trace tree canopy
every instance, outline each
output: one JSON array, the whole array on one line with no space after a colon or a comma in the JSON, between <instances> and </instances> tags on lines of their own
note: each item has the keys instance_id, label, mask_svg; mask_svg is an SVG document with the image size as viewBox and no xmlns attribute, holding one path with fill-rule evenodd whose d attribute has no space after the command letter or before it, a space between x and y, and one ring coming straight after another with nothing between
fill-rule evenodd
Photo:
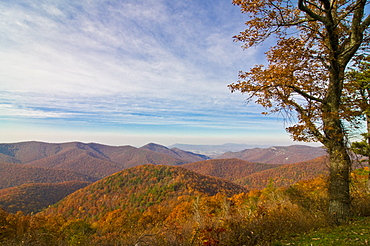
<instances>
[{"instance_id":1,"label":"tree canopy","mask_svg":"<svg viewBox=\"0 0 370 246\"><path fill-rule=\"evenodd\" d=\"M241 7L242 12L249 14L249 18L246 24L248 28L235 37L236 40L245 42L244 49L259 44L273 35L277 42L266 54L269 66L257 65L248 72L240 72L238 83L234 83L228 86L231 90L249 94L248 100L253 100L273 112L289 113L293 111L298 112L298 123L287 129L295 140L326 142L323 126L322 106L327 104L342 118L346 112L340 109L341 105L340 98L343 87L344 71L347 65L359 51L367 48L369 43L368 28L370 21L370 16L364 16L365 1L298 1L296 8L293 1L244 1L236 0L232 2ZM333 83L334 78L339 83Z\"/></svg>"},{"instance_id":2,"label":"tree canopy","mask_svg":"<svg viewBox=\"0 0 370 246\"><path fill-rule=\"evenodd\" d=\"M345 109L343 101L345 93L345 74L347 66L358 56L362 55L368 49L370 16L365 11L367 0L300 0L296 1L284 0L273 1L269 0L233 0L234 4L240 6L242 12L249 15L246 24L246 30L235 36L235 40L245 42L244 48L248 48L261 43L272 37L277 43L266 53L268 65L257 65L248 72L240 72L238 82L228 85L232 92L238 91L249 94L247 100L255 102L265 107L268 112L278 112L297 116L297 121L291 126L287 127L287 131L291 134L294 140L305 141L319 141L327 148L330 158L330 200L329 211L335 223L339 223L349 216L350 199L349 192L349 176L351 161L348 153L347 134L343 121L348 113Z\"/></svg>"}]
</instances>

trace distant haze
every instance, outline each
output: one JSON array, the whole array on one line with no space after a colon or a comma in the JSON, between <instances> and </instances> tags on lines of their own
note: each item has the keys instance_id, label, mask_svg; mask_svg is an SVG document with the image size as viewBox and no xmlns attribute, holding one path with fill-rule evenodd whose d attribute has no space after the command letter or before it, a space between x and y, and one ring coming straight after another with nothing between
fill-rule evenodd
<instances>
[{"instance_id":1,"label":"distant haze","mask_svg":"<svg viewBox=\"0 0 370 246\"><path fill-rule=\"evenodd\" d=\"M178 143L167 147L172 148L177 148L195 153L206 155L211 157L223 154L223 153L231 151L234 152L240 151L251 148L260 147L260 148L269 147L269 145L253 145L245 144L227 143L220 145L200 145L184 144L180 144Z\"/></svg>"}]
</instances>

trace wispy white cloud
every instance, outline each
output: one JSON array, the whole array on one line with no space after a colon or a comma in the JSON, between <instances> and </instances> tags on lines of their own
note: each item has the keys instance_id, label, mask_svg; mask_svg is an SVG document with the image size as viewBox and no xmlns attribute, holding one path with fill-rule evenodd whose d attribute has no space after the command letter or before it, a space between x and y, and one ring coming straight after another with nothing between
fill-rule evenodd
<instances>
[{"instance_id":1,"label":"wispy white cloud","mask_svg":"<svg viewBox=\"0 0 370 246\"><path fill-rule=\"evenodd\" d=\"M22 108L23 107L17 107L14 105L4 104L0 104L0 117L19 117L23 119L26 118L74 118L80 115L76 113L66 112L46 111L40 108L39 109L26 107Z\"/></svg>"},{"instance_id":2,"label":"wispy white cloud","mask_svg":"<svg viewBox=\"0 0 370 246\"><path fill-rule=\"evenodd\" d=\"M141 0L81 1L48 0L40 1L13 0L0 2L0 35L5 38L0 39L0 100L1 120L12 118L48 118L68 121L72 120L90 123L154 125L178 125L183 127L225 129L242 129L271 128L270 122L274 122L277 118L259 117L260 108L254 105L244 106L243 96L229 93L227 84L236 81L238 71L252 66L262 55L258 49L243 52L238 43L233 43L232 36L243 29L243 17L236 7L227 2L210 0L200 1Z\"/></svg>"}]
</instances>

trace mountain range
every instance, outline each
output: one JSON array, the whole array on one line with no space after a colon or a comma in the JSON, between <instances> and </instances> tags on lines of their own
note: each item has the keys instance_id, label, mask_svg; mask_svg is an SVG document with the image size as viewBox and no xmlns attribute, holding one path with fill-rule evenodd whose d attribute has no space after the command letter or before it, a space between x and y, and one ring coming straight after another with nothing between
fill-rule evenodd
<instances>
[{"instance_id":1,"label":"mountain range","mask_svg":"<svg viewBox=\"0 0 370 246\"><path fill-rule=\"evenodd\" d=\"M0 162L12 163L35 167L68 170L93 177L99 179L107 176L124 169L140 165L147 164L178 165L207 159L208 157L195 154L175 148L170 150L167 147L154 144L149 144L139 148L128 146L110 146L93 143L84 144L79 142L63 143L59 144L38 142L21 142L23 143L5 144L0 144Z\"/></svg>"},{"instance_id":2,"label":"mountain range","mask_svg":"<svg viewBox=\"0 0 370 246\"><path fill-rule=\"evenodd\" d=\"M211 159L207 156L193 153L175 147L171 148L151 143L138 148L130 146L110 146L93 143L84 143L76 142L64 143L22 142L23 143L0 144L0 170L2 174L0 178L0 206L11 212L20 210L26 213L36 212L53 204L69 194L78 192L80 188L93 185L104 180L110 180L114 175L132 172L136 175L135 182L130 181L126 184L116 184L126 188L128 193L144 192L138 186L142 182L155 184L160 178L156 177L163 171L158 171L157 166L161 170L170 170L175 176L171 179L179 179L176 175L192 180L192 185L188 184L186 180L182 179L183 185L193 191L199 191L203 190L203 194L208 194L210 187L217 183L220 187L214 188L216 193L221 189L227 193L226 189L222 188L225 183L232 184L238 187L247 190L264 188L271 179L279 186L289 185L300 180L310 178L326 172L325 157L313 159L326 153L323 149L305 146L296 146L248 149L237 152L229 152L221 155L222 159ZM283 163L298 159L308 161L289 164ZM152 200L157 198L146 198L150 193L144 193L139 200L146 199ZM158 187L159 190L163 189L167 191L165 187ZM237 154L240 158L231 157ZM144 169L146 174L140 174ZM119 182L123 182L121 178Z\"/></svg>"},{"instance_id":3,"label":"mountain range","mask_svg":"<svg viewBox=\"0 0 370 246\"><path fill-rule=\"evenodd\" d=\"M306 161L328 154L325 149L321 147L314 147L302 145L292 145L290 146L278 146L266 148L258 148L246 149L241 151L235 152L227 152L221 155L217 156L218 159L225 159L236 158L252 162L255 162L271 164L289 164Z\"/></svg>"}]
</instances>

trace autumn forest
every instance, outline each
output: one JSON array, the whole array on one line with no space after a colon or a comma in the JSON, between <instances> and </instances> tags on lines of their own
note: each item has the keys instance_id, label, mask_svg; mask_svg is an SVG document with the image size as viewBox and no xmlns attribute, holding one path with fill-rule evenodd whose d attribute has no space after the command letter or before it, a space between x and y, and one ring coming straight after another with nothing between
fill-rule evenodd
<instances>
[{"instance_id":1,"label":"autumn forest","mask_svg":"<svg viewBox=\"0 0 370 246\"><path fill-rule=\"evenodd\" d=\"M285 119L287 132L293 140L301 142L317 142L319 147L300 145L247 149L211 157L176 148L170 148L152 143L140 147L126 146L111 146L94 143L71 142L58 144L39 142L27 142L0 144L0 244L5 246L22 245L116 245L139 246L180 245L187 246L210 245L214 246L271 245L295 245L292 240L313 231L325 228L332 230L370 216L370 186L369 182L370 144L370 79L369 30L368 0L300 0L294 1L232 0L246 17L245 30L234 36L234 41L241 42L244 50L267 43L269 48L265 53L266 62L239 73L238 80L227 85L230 91L244 94L247 103L260 106L264 115L277 114ZM346 244L338 244L337 237L324 245L369 245L368 238L359 237L370 234L370 230L367 224L360 232L350 231L359 236L352 240L348 235ZM320 240L324 237L312 238L308 245L314 245L311 240Z\"/></svg>"},{"instance_id":2,"label":"autumn forest","mask_svg":"<svg viewBox=\"0 0 370 246\"><path fill-rule=\"evenodd\" d=\"M1 144L0 208L0 240L2 245L204 245L245 245L268 244L294 233L301 233L328 225L326 220L328 159L324 148L299 145L285 147L258 148L233 153L240 158L214 159L177 149L172 149L156 144L149 144L137 149L131 146L115 147L97 144L72 143L54 144L35 142L24 142L12 144ZM370 213L370 207L364 202L368 195L367 187L368 171L359 165L353 175L354 202L353 213L364 216ZM247 159L258 157L262 159L285 160L299 158L306 161L286 164L251 162ZM103 171L94 172L95 166L103 164Z\"/></svg>"}]
</instances>

